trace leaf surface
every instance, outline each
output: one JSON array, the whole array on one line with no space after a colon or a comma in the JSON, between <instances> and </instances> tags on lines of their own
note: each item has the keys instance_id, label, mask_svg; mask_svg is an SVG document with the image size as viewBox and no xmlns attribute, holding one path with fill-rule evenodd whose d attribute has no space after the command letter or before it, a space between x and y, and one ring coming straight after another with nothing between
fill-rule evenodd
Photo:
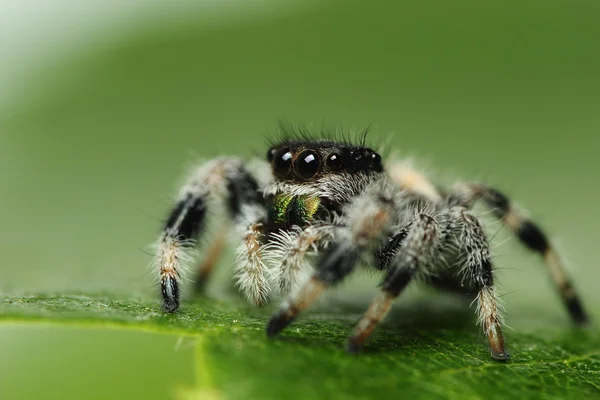
<instances>
[{"instance_id":1,"label":"leaf surface","mask_svg":"<svg viewBox=\"0 0 600 400\"><path fill-rule=\"evenodd\" d=\"M313 313L293 325L276 340L267 340L264 333L264 323L270 313L205 299L193 302L175 315L162 315L155 303L113 300L108 296L73 295L6 298L0 300L1 320L11 321L89 326L109 326L113 328L156 331L186 337L197 341L196 362L199 377L197 387L183 392L187 396L210 393L217 399L239 399L248 398L281 399L328 398L357 399L388 396L394 392L408 397L461 399L468 398L504 398L508 397L552 399L557 398L592 398L600 395L600 350L596 347L600 338L596 332L577 331L536 335L513 332L509 334L513 359L501 364L490 359L480 336L467 315L457 307L442 312L405 306L394 311L390 317L392 321L402 315L402 324L387 323L374 336L361 355L351 356L342 349L353 319L360 315L351 310L345 311L343 319L324 310Z\"/></svg>"}]
</instances>

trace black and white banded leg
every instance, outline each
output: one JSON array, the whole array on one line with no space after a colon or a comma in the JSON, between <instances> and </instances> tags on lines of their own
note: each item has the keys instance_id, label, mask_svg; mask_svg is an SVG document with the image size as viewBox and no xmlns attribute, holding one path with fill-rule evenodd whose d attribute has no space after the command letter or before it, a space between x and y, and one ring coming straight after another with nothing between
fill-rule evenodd
<instances>
[{"instance_id":1,"label":"black and white banded leg","mask_svg":"<svg viewBox=\"0 0 600 400\"><path fill-rule=\"evenodd\" d=\"M178 309L180 302L180 284L189 265L192 261L191 251L195 246L204 226L208 208L210 204L217 200L225 199L230 216L235 219L242 213L246 206L264 208L262 196L259 192L256 181L244 168L241 161L235 158L219 158L208 162L198 168L191 176L181 190L176 204L166 221L161 235L158 242L155 263L159 276L164 311L171 313Z\"/></svg>"},{"instance_id":2,"label":"black and white banded leg","mask_svg":"<svg viewBox=\"0 0 600 400\"><path fill-rule=\"evenodd\" d=\"M573 321L579 324L584 324L588 322L589 318L566 270L557 251L552 245L547 236L537 224L530 220L517 209L506 196L497 190L478 184L462 184L457 187L456 194L460 200L469 203L481 198L488 207L492 209L497 218L501 219L526 247L542 256L552 279Z\"/></svg>"},{"instance_id":3,"label":"black and white banded leg","mask_svg":"<svg viewBox=\"0 0 600 400\"><path fill-rule=\"evenodd\" d=\"M326 249L323 256L319 258L313 275L297 292L293 294L276 315L272 317L267 326L267 335L271 337L277 334L293 321L299 313L308 307L329 287L337 284L352 272L363 254L380 244L382 237L386 234L395 216L394 200L389 196L377 192L362 196L352 203L347 209L345 225L336 229L335 239L331 246Z\"/></svg>"},{"instance_id":4,"label":"black and white banded leg","mask_svg":"<svg viewBox=\"0 0 600 400\"><path fill-rule=\"evenodd\" d=\"M402 229L391 238L384 248L379 254L385 254L385 257L380 257L381 269L387 269L387 273L382 283L379 294L375 296L366 312L357 324L348 342L348 351L354 353L359 351L375 329L378 324L383 320L390 310L393 301L406 287L416 275L427 273L427 268L433 266L434 258L442 242L442 230L435 218L423 212L418 212L408 226Z\"/></svg>"}]
</instances>

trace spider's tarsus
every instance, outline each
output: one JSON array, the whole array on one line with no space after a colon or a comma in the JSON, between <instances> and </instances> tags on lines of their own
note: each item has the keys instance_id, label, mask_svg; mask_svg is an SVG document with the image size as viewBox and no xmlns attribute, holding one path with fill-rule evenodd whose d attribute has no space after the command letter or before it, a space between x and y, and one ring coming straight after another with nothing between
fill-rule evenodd
<instances>
[{"instance_id":1,"label":"spider's tarsus","mask_svg":"<svg viewBox=\"0 0 600 400\"><path fill-rule=\"evenodd\" d=\"M295 318L295 314L286 311L282 311L273 317L269 322L266 329L266 333L268 338L272 338L279 333L292 322Z\"/></svg>"},{"instance_id":2,"label":"spider's tarsus","mask_svg":"<svg viewBox=\"0 0 600 400\"><path fill-rule=\"evenodd\" d=\"M177 280L173 277L165 277L161 283L162 305L163 311L167 313L174 313L178 309L180 304L179 297L179 286Z\"/></svg>"},{"instance_id":3,"label":"spider's tarsus","mask_svg":"<svg viewBox=\"0 0 600 400\"><path fill-rule=\"evenodd\" d=\"M577 325L581 326L585 326L589 324L590 320L588 315L585 311L579 298L575 297L567 300L566 303L573 320Z\"/></svg>"},{"instance_id":4,"label":"spider's tarsus","mask_svg":"<svg viewBox=\"0 0 600 400\"><path fill-rule=\"evenodd\" d=\"M170 314L175 313L179 308L179 303L177 300L171 299L173 300L164 301L163 304L163 311Z\"/></svg>"},{"instance_id":5,"label":"spider's tarsus","mask_svg":"<svg viewBox=\"0 0 600 400\"><path fill-rule=\"evenodd\" d=\"M491 355L494 360L501 361L505 361L503 362L510 360L510 354L506 352L502 353L496 353L495 351L491 351Z\"/></svg>"},{"instance_id":6,"label":"spider's tarsus","mask_svg":"<svg viewBox=\"0 0 600 400\"><path fill-rule=\"evenodd\" d=\"M209 274L199 273L194 282L194 289L195 293L202 293L204 290L206 284L210 276Z\"/></svg>"},{"instance_id":7,"label":"spider's tarsus","mask_svg":"<svg viewBox=\"0 0 600 400\"><path fill-rule=\"evenodd\" d=\"M346 347L347 352L350 354L357 354L361 352L363 344L355 337L351 337L348 341Z\"/></svg>"}]
</instances>

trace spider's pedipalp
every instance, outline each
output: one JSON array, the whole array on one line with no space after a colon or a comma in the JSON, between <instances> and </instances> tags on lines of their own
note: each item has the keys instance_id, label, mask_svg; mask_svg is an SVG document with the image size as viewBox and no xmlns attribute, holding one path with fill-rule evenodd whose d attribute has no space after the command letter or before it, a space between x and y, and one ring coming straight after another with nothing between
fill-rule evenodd
<instances>
[{"instance_id":1,"label":"spider's pedipalp","mask_svg":"<svg viewBox=\"0 0 600 400\"><path fill-rule=\"evenodd\" d=\"M237 253L236 266L234 270L234 276L237 286L244 294L250 302L258 306L264 305L268 300L270 293L270 288L267 276L267 268L263 254L266 217L266 212L263 207L253 206L244 206L241 214L237 222L239 233L242 239L237 249Z\"/></svg>"},{"instance_id":2,"label":"spider's pedipalp","mask_svg":"<svg viewBox=\"0 0 600 400\"><path fill-rule=\"evenodd\" d=\"M460 201L468 204L481 199L492 209L497 218L501 219L528 249L538 253L543 257L549 272L573 321L579 324L584 324L588 322L589 318L566 270L557 251L550 242L547 236L536 223L530 220L514 206L506 196L497 190L480 184L460 184L456 189L454 196Z\"/></svg>"},{"instance_id":3,"label":"spider's pedipalp","mask_svg":"<svg viewBox=\"0 0 600 400\"><path fill-rule=\"evenodd\" d=\"M226 199L229 213L231 217L236 217L245 204L253 204L260 208L264 201L260 194L255 180L244 168L240 160L233 158L219 158L208 162L195 170L181 190L179 194L177 203L171 212L165 224L157 245L156 258L154 262L158 271L163 301L163 309L167 312L175 312L179 306L180 289L179 284L192 258L189 253L196 243L200 234L203 230L208 209L215 200ZM200 271L199 275L204 277L208 275L207 271L217 259L219 254L211 254L212 261L206 264L206 270Z\"/></svg>"},{"instance_id":4,"label":"spider's pedipalp","mask_svg":"<svg viewBox=\"0 0 600 400\"><path fill-rule=\"evenodd\" d=\"M300 283L306 280L312 271L312 268L307 258L308 254L315 254L320 249L325 249L333 238L334 225L310 225L303 229L295 229L291 231L283 231L271 234L271 242L264 251L268 256L273 267L271 268L273 281L277 291L281 295L288 295Z\"/></svg>"},{"instance_id":5,"label":"spider's pedipalp","mask_svg":"<svg viewBox=\"0 0 600 400\"><path fill-rule=\"evenodd\" d=\"M379 190L375 189L368 191L353 202L346 209L346 217L345 224L336 229L336 236L332 244L318 261L314 274L284 305L280 311L270 320L267 329L267 335L272 336L281 331L296 318L298 314L309 306L329 287L341 282L354 268L363 254L380 241L382 236L386 233L395 216L394 200L384 184Z\"/></svg>"},{"instance_id":6,"label":"spider's pedipalp","mask_svg":"<svg viewBox=\"0 0 600 400\"><path fill-rule=\"evenodd\" d=\"M425 273L427 268L432 265L432 261L442 242L440 234L442 232L436 219L423 212L418 212L407 226L389 240L385 247L388 254L387 259L387 274L381 285L381 292L374 298L366 312L356 326L348 342L348 352L358 352L365 341L372 333L380 321L384 319L391 308L392 303L411 281L416 274Z\"/></svg>"}]
</instances>

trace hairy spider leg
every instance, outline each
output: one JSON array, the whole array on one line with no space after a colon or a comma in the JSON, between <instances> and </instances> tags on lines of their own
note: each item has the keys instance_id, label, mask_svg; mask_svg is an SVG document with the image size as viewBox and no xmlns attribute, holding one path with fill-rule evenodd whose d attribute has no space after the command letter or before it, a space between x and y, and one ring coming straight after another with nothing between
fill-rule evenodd
<instances>
[{"instance_id":1,"label":"hairy spider leg","mask_svg":"<svg viewBox=\"0 0 600 400\"><path fill-rule=\"evenodd\" d=\"M251 205L255 207L263 207L263 199L258 190L257 184L253 177L245 170L240 160L235 158L218 158L204 164L194 171L180 192L176 203L165 223L157 245L157 252L155 262L158 271L164 311L171 313L176 311L180 304L180 283L192 258L190 251L195 245L204 227L208 206L212 199L227 199L227 207L231 217L235 218L242 212L245 205Z\"/></svg>"},{"instance_id":2,"label":"hairy spider leg","mask_svg":"<svg viewBox=\"0 0 600 400\"><path fill-rule=\"evenodd\" d=\"M436 220L425 212L418 212L410 223L393 236L378 254L384 256L378 258L381 265L379 269L387 269L386 275L381 285L380 293L376 295L366 312L357 324L348 342L347 348L349 352L357 352L375 329L378 323L383 320L390 310L393 301L411 281L416 274L425 272L426 268L432 265L433 257L441 242L440 238L441 230Z\"/></svg>"},{"instance_id":3,"label":"hairy spider leg","mask_svg":"<svg viewBox=\"0 0 600 400\"><path fill-rule=\"evenodd\" d=\"M536 252L542 256L552 279L573 321L578 324L587 324L589 318L557 251L550 242L547 236L538 225L530 220L517 209L506 196L497 190L480 184L461 184L458 188L457 195L468 202L472 202L480 198L492 209L497 218L503 220L510 229L529 250Z\"/></svg>"},{"instance_id":4,"label":"hairy spider leg","mask_svg":"<svg viewBox=\"0 0 600 400\"><path fill-rule=\"evenodd\" d=\"M356 326L348 341L348 351L353 353L359 351L365 341L373 332L378 323L383 320L390 310L394 299L402 292L416 274L424 272L427 267L432 265L432 257L440 242L440 229L436 220L431 216L423 212L418 212L408 226L402 228L399 233L392 237L378 254L385 254L384 258L379 259L383 264L381 268L387 269L387 274L381 285L381 292L376 295L368 309Z\"/></svg>"},{"instance_id":5,"label":"hairy spider leg","mask_svg":"<svg viewBox=\"0 0 600 400\"><path fill-rule=\"evenodd\" d=\"M202 261L198 265L196 269L196 276L194 284L195 290L198 292L202 291L210 277L224 250L227 244L230 231L230 227L228 223L224 223L218 230L215 237L206 250L206 255Z\"/></svg>"},{"instance_id":6,"label":"hairy spider leg","mask_svg":"<svg viewBox=\"0 0 600 400\"><path fill-rule=\"evenodd\" d=\"M479 290L476 298L477 306L478 321L489 341L492 357L498 360L508 360L510 356L506 350L505 340L502 332L503 318L503 307L494 287L493 265L491 257L489 243L483 228L478 220L468 209L461 207L452 207L450 214L451 218L461 230L458 241L462 267L460 271L464 281L466 281L469 287L474 287Z\"/></svg>"},{"instance_id":7,"label":"hairy spider leg","mask_svg":"<svg viewBox=\"0 0 600 400\"><path fill-rule=\"evenodd\" d=\"M440 203L443 199L441 194L437 188L425 174L413 168L409 162L399 161L395 161L387 164L387 170L388 174L393 181L397 183L400 188L429 201L433 203Z\"/></svg>"}]
</instances>

